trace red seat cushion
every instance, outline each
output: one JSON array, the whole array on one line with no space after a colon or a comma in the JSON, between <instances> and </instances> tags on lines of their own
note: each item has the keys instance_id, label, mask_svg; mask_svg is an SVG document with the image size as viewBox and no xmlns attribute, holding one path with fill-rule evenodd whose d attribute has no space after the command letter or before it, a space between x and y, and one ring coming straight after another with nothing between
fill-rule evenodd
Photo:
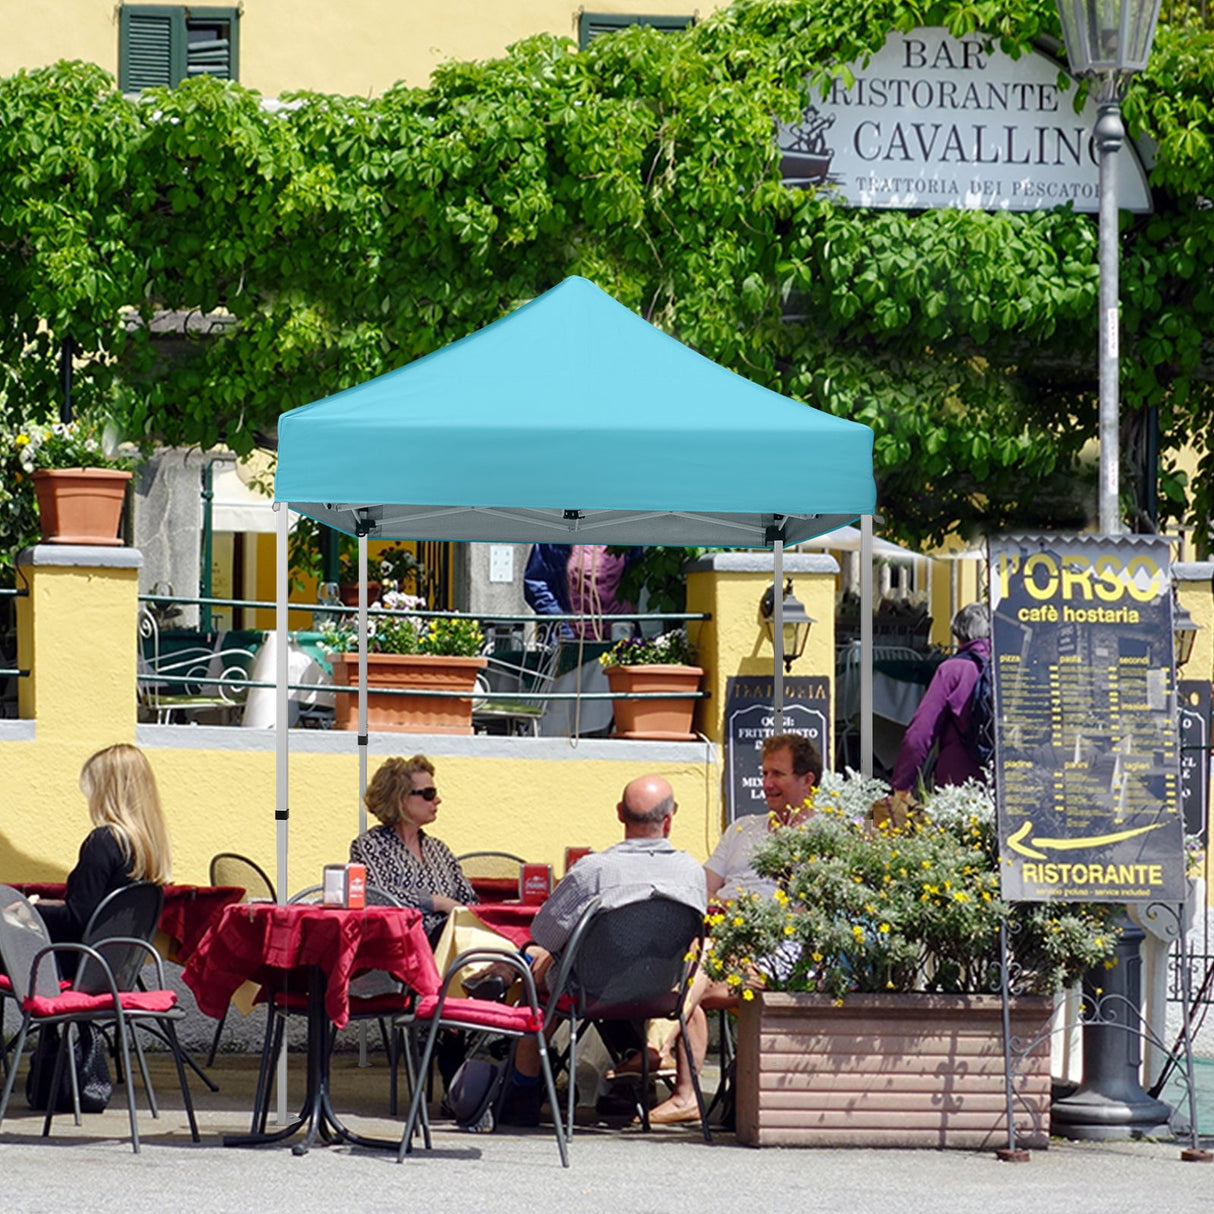
<instances>
[{"instance_id":1,"label":"red seat cushion","mask_svg":"<svg viewBox=\"0 0 1214 1214\"><path fill-rule=\"evenodd\" d=\"M520 1033L534 1033L542 1030L543 1024L542 1012L534 1014L529 1006L515 1007L485 1000L465 998L448 998L443 1006L441 1018L445 1021L455 1021L481 1028ZM430 995L420 1000L415 1013L418 1020L432 1020L438 1007L438 996Z\"/></svg>"},{"instance_id":2,"label":"red seat cushion","mask_svg":"<svg viewBox=\"0 0 1214 1214\"><path fill-rule=\"evenodd\" d=\"M29 996L23 1003L24 1010L38 1017L112 1011L114 1006L112 996L108 994L91 995L67 989L55 998ZM154 1013L165 1013L172 1009L177 1001L176 993L168 990L128 991L118 993L123 1011Z\"/></svg>"}]
</instances>

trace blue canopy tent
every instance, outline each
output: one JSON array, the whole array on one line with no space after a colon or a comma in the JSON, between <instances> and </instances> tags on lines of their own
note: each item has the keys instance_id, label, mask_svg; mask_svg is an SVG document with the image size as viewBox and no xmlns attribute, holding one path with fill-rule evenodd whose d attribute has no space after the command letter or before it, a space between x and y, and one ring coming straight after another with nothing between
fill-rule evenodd
<instances>
[{"instance_id":1,"label":"blue canopy tent","mask_svg":"<svg viewBox=\"0 0 1214 1214\"><path fill-rule=\"evenodd\" d=\"M823 413L751 383L666 335L583 278L573 277L490 325L398 370L282 415L278 425L278 749L279 889L287 889L286 506L359 538L363 572L359 625L365 637L365 539L594 542L627 545L697 545L773 549L778 589L783 548L864 516L869 537L875 500L870 428ZM360 758L364 786L366 769L365 661L360 671ZM774 595L778 638L782 596Z\"/></svg>"}]
</instances>

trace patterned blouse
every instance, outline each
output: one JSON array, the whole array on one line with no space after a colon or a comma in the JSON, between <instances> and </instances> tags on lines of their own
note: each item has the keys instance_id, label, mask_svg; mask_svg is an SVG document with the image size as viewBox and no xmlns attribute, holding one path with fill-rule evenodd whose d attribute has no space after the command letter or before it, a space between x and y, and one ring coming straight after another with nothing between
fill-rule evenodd
<instances>
[{"instance_id":1,"label":"patterned blouse","mask_svg":"<svg viewBox=\"0 0 1214 1214\"><path fill-rule=\"evenodd\" d=\"M419 898L444 895L463 905L473 905L479 900L448 845L420 830L418 834L422 855L420 862L393 827L379 825L358 837L350 844L350 861L366 865L368 885L377 886L396 897L406 906L418 907ZM446 912L423 910L423 926L432 941L446 922Z\"/></svg>"}]
</instances>

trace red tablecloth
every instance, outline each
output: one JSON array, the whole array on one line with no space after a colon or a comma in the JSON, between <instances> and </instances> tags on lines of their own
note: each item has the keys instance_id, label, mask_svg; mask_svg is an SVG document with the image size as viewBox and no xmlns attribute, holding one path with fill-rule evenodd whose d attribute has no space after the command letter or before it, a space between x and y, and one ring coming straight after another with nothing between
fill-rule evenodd
<instances>
[{"instance_id":1,"label":"red tablecloth","mask_svg":"<svg viewBox=\"0 0 1214 1214\"><path fill-rule=\"evenodd\" d=\"M246 891L236 887L207 887L168 884L164 888L164 904L159 925L170 941L170 957L183 963L192 955L201 939L216 921L225 906L240 901ZM62 900L66 889L65 883L13 883L13 887L28 896L35 894L42 898Z\"/></svg>"},{"instance_id":2,"label":"red tablecloth","mask_svg":"<svg viewBox=\"0 0 1214 1214\"><path fill-rule=\"evenodd\" d=\"M467 908L485 925L520 946L526 943L531 937L531 924L540 907L538 904L526 904L515 902L492 902L480 904Z\"/></svg>"},{"instance_id":3,"label":"red tablecloth","mask_svg":"<svg viewBox=\"0 0 1214 1214\"><path fill-rule=\"evenodd\" d=\"M349 1018L348 984L353 975L368 969L386 970L423 996L438 992L440 978L417 910L378 906L359 910L344 910L304 904L286 905L251 903L225 907L216 926L201 942L184 970L183 979L194 993L201 1011L215 1018L222 1016L235 990L245 981L282 982L288 972L313 966L326 974L325 1011L334 1025L344 1028Z\"/></svg>"}]
</instances>

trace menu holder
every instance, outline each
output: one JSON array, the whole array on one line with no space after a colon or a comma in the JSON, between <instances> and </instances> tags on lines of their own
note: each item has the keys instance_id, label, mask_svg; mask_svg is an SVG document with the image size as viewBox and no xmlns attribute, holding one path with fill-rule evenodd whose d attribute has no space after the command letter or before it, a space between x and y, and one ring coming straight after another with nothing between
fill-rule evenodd
<instances>
[{"instance_id":1,"label":"menu holder","mask_svg":"<svg viewBox=\"0 0 1214 1214\"><path fill-rule=\"evenodd\" d=\"M326 865L323 872L323 887L322 904L327 907L354 909L365 909L366 875L365 865L349 863Z\"/></svg>"},{"instance_id":2,"label":"menu holder","mask_svg":"<svg viewBox=\"0 0 1214 1214\"><path fill-rule=\"evenodd\" d=\"M593 849L586 847L566 847L565 852L565 865L564 870L566 875L576 862L585 856L592 853Z\"/></svg>"},{"instance_id":3,"label":"menu holder","mask_svg":"<svg viewBox=\"0 0 1214 1214\"><path fill-rule=\"evenodd\" d=\"M522 903L529 904L543 903L551 893L552 885L552 866L548 864L523 864L520 869L519 886L519 898Z\"/></svg>"}]
</instances>

